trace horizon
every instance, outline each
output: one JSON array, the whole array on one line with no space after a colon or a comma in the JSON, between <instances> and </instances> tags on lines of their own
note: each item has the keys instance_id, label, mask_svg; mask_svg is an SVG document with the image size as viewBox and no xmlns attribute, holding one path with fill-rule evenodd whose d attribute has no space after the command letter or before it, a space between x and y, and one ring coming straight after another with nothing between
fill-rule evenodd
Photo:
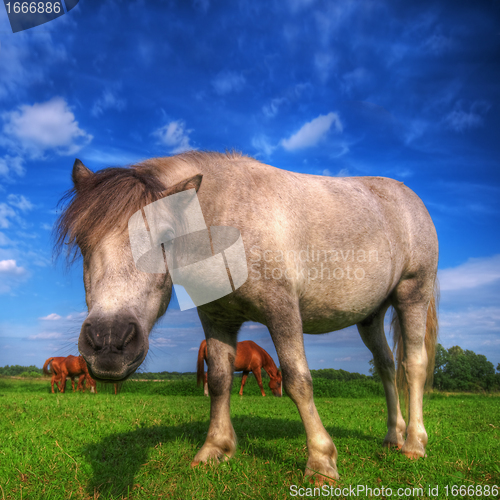
<instances>
[{"instance_id":1,"label":"horizon","mask_svg":"<svg viewBox=\"0 0 500 500\"><path fill-rule=\"evenodd\" d=\"M434 222L439 239L440 331L438 341L447 349L455 345L485 356L496 367L500 362L500 144L498 140L500 91L500 10L499 6L424 1L412 6L391 0L328 3L321 0L286 0L282 2L213 2L209 0L147 4L143 1L82 0L63 16L37 27L13 34L4 8L0 12L0 365L42 366L47 357L79 354L76 345L86 311L81 259L66 270L64 259L54 260L51 233L58 214L58 201L71 186L71 169L76 157L93 171L108 167L130 165L154 156L168 156L189 150L216 151L237 150L280 169L326 176L386 176L402 181L423 200ZM191 372L204 333L195 309L181 311L174 293L168 310L150 335L150 352L140 369L150 372ZM368 375L370 355L354 326L333 333L303 336L310 369L334 368ZM253 340L278 360L266 326L251 322L243 324L238 340Z\"/></svg>"}]
</instances>

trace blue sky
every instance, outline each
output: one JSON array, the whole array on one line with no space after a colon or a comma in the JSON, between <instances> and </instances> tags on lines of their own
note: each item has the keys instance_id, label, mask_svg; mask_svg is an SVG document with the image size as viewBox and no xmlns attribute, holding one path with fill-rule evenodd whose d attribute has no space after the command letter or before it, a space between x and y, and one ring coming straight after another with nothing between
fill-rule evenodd
<instances>
[{"instance_id":1,"label":"blue sky","mask_svg":"<svg viewBox=\"0 0 500 500\"><path fill-rule=\"evenodd\" d=\"M402 180L423 199L436 225L440 243L441 320L440 341L446 348L456 345L486 355L496 366L500 361L500 167L500 5L496 2L435 2L282 0L226 1L201 0L155 1L81 0L74 9L54 21L13 35L4 9L0 6L0 364L42 365L48 356L74 354L85 307L81 262L66 271L63 262L53 262L51 234L59 198L70 186L70 171L76 156L92 169L129 164L149 157L170 155L187 149L216 150L236 149L274 166L298 172L325 175L380 175ZM194 371L196 353L203 334L195 310L180 311L175 300L151 336L151 350L143 368L149 371ZM354 328L321 336L305 336L310 368L336 368L367 373L370 356ZM266 328L256 324L246 324L239 339L254 339L277 358Z\"/></svg>"}]
</instances>

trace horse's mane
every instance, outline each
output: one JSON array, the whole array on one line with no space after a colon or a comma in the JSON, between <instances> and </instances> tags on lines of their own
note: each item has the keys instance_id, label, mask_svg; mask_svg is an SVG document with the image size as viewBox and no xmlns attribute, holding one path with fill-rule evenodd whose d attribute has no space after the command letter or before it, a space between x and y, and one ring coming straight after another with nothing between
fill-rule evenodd
<instances>
[{"instance_id":1,"label":"horse's mane","mask_svg":"<svg viewBox=\"0 0 500 500\"><path fill-rule=\"evenodd\" d=\"M104 236L112 231L122 232L127 227L128 221L132 214L146 205L161 198L161 194L166 188L148 168L139 164L131 167L116 167L104 169L85 179L79 184L78 189L72 188L61 199L58 206L64 205L63 210L56 223L54 230L56 256L61 253L64 245L67 245L67 258L71 263L78 254L78 246L83 255L91 251L102 241Z\"/></svg>"},{"instance_id":2,"label":"horse's mane","mask_svg":"<svg viewBox=\"0 0 500 500\"><path fill-rule=\"evenodd\" d=\"M59 256L66 245L66 257L71 264L78 255L78 247L83 255L93 251L106 235L113 231L119 234L124 234L130 217L146 205L160 199L166 188L158 177L162 171L171 173L173 178L190 168L196 173L205 162L227 159L236 160L244 157L237 153L226 153L226 154L192 151L171 157L150 159L128 167L117 167L107 168L96 172L79 183L78 190L74 187L65 193L57 205L63 209L54 227L55 255Z\"/></svg>"}]
</instances>

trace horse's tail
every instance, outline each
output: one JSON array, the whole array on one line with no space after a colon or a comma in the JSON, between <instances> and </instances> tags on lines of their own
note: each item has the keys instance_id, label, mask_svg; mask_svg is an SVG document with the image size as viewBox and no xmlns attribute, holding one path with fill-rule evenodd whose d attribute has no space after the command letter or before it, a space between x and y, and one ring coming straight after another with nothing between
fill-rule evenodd
<instances>
[{"instance_id":1,"label":"horse's tail","mask_svg":"<svg viewBox=\"0 0 500 500\"><path fill-rule=\"evenodd\" d=\"M197 365L197 384L199 387L200 383L204 383L204 364L206 348L206 340L203 340L200 345L198 356Z\"/></svg>"},{"instance_id":2,"label":"horse's tail","mask_svg":"<svg viewBox=\"0 0 500 500\"><path fill-rule=\"evenodd\" d=\"M438 332L438 318L437 311L439 300L439 284L436 278L434 289L434 293L428 306L426 322L426 330L424 343L428 361L427 364L427 373L425 387L427 390L432 388L435 363L435 355ZM391 322L391 328L393 333L394 351L397 362L397 367L396 380L399 391L404 393L405 399L405 405L408 409L409 395L407 382L403 367L403 353L404 355L401 329L397 313L393 308Z\"/></svg>"},{"instance_id":3,"label":"horse's tail","mask_svg":"<svg viewBox=\"0 0 500 500\"><path fill-rule=\"evenodd\" d=\"M47 359L43 367L43 373L46 375L50 375L52 374L48 367L54 358L55 357L50 357L52 358Z\"/></svg>"}]
</instances>

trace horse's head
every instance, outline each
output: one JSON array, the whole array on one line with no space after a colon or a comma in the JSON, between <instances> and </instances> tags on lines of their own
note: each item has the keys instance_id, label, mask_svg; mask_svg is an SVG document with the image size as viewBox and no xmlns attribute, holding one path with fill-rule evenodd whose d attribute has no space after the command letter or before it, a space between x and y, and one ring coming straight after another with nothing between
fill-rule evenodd
<instances>
[{"instance_id":1,"label":"horse's head","mask_svg":"<svg viewBox=\"0 0 500 500\"><path fill-rule=\"evenodd\" d=\"M82 326L79 341L79 349L87 364L92 377L98 380L117 381L125 379L136 370L145 358L149 347L148 336L157 319L165 313L171 298L172 281L168 272L146 272L139 270L136 266L129 236L128 222L134 213L144 213L143 207L161 198L192 188L198 189L201 182L201 175L189 178L166 190L159 180L149 170L138 167L132 169L114 168L93 173L78 160L74 164L72 175L74 186L70 203L61 216L57 227L59 244L78 245L83 258L83 274L88 314ZM145 225L146 238L149 243L149 228Z\"/></svg>"},{"instance_id":2,"label":"horse's head","mask_svg":"<svg viewBox=\"0 0 500 500\"><path fill-rule=\"evenodd\" d=\"M282 376L280 371L278 370L275 376L270 378L269 387L270 389L274 395L274 396L281 397L282 395Z\"/></svg>"}]
</instances>

